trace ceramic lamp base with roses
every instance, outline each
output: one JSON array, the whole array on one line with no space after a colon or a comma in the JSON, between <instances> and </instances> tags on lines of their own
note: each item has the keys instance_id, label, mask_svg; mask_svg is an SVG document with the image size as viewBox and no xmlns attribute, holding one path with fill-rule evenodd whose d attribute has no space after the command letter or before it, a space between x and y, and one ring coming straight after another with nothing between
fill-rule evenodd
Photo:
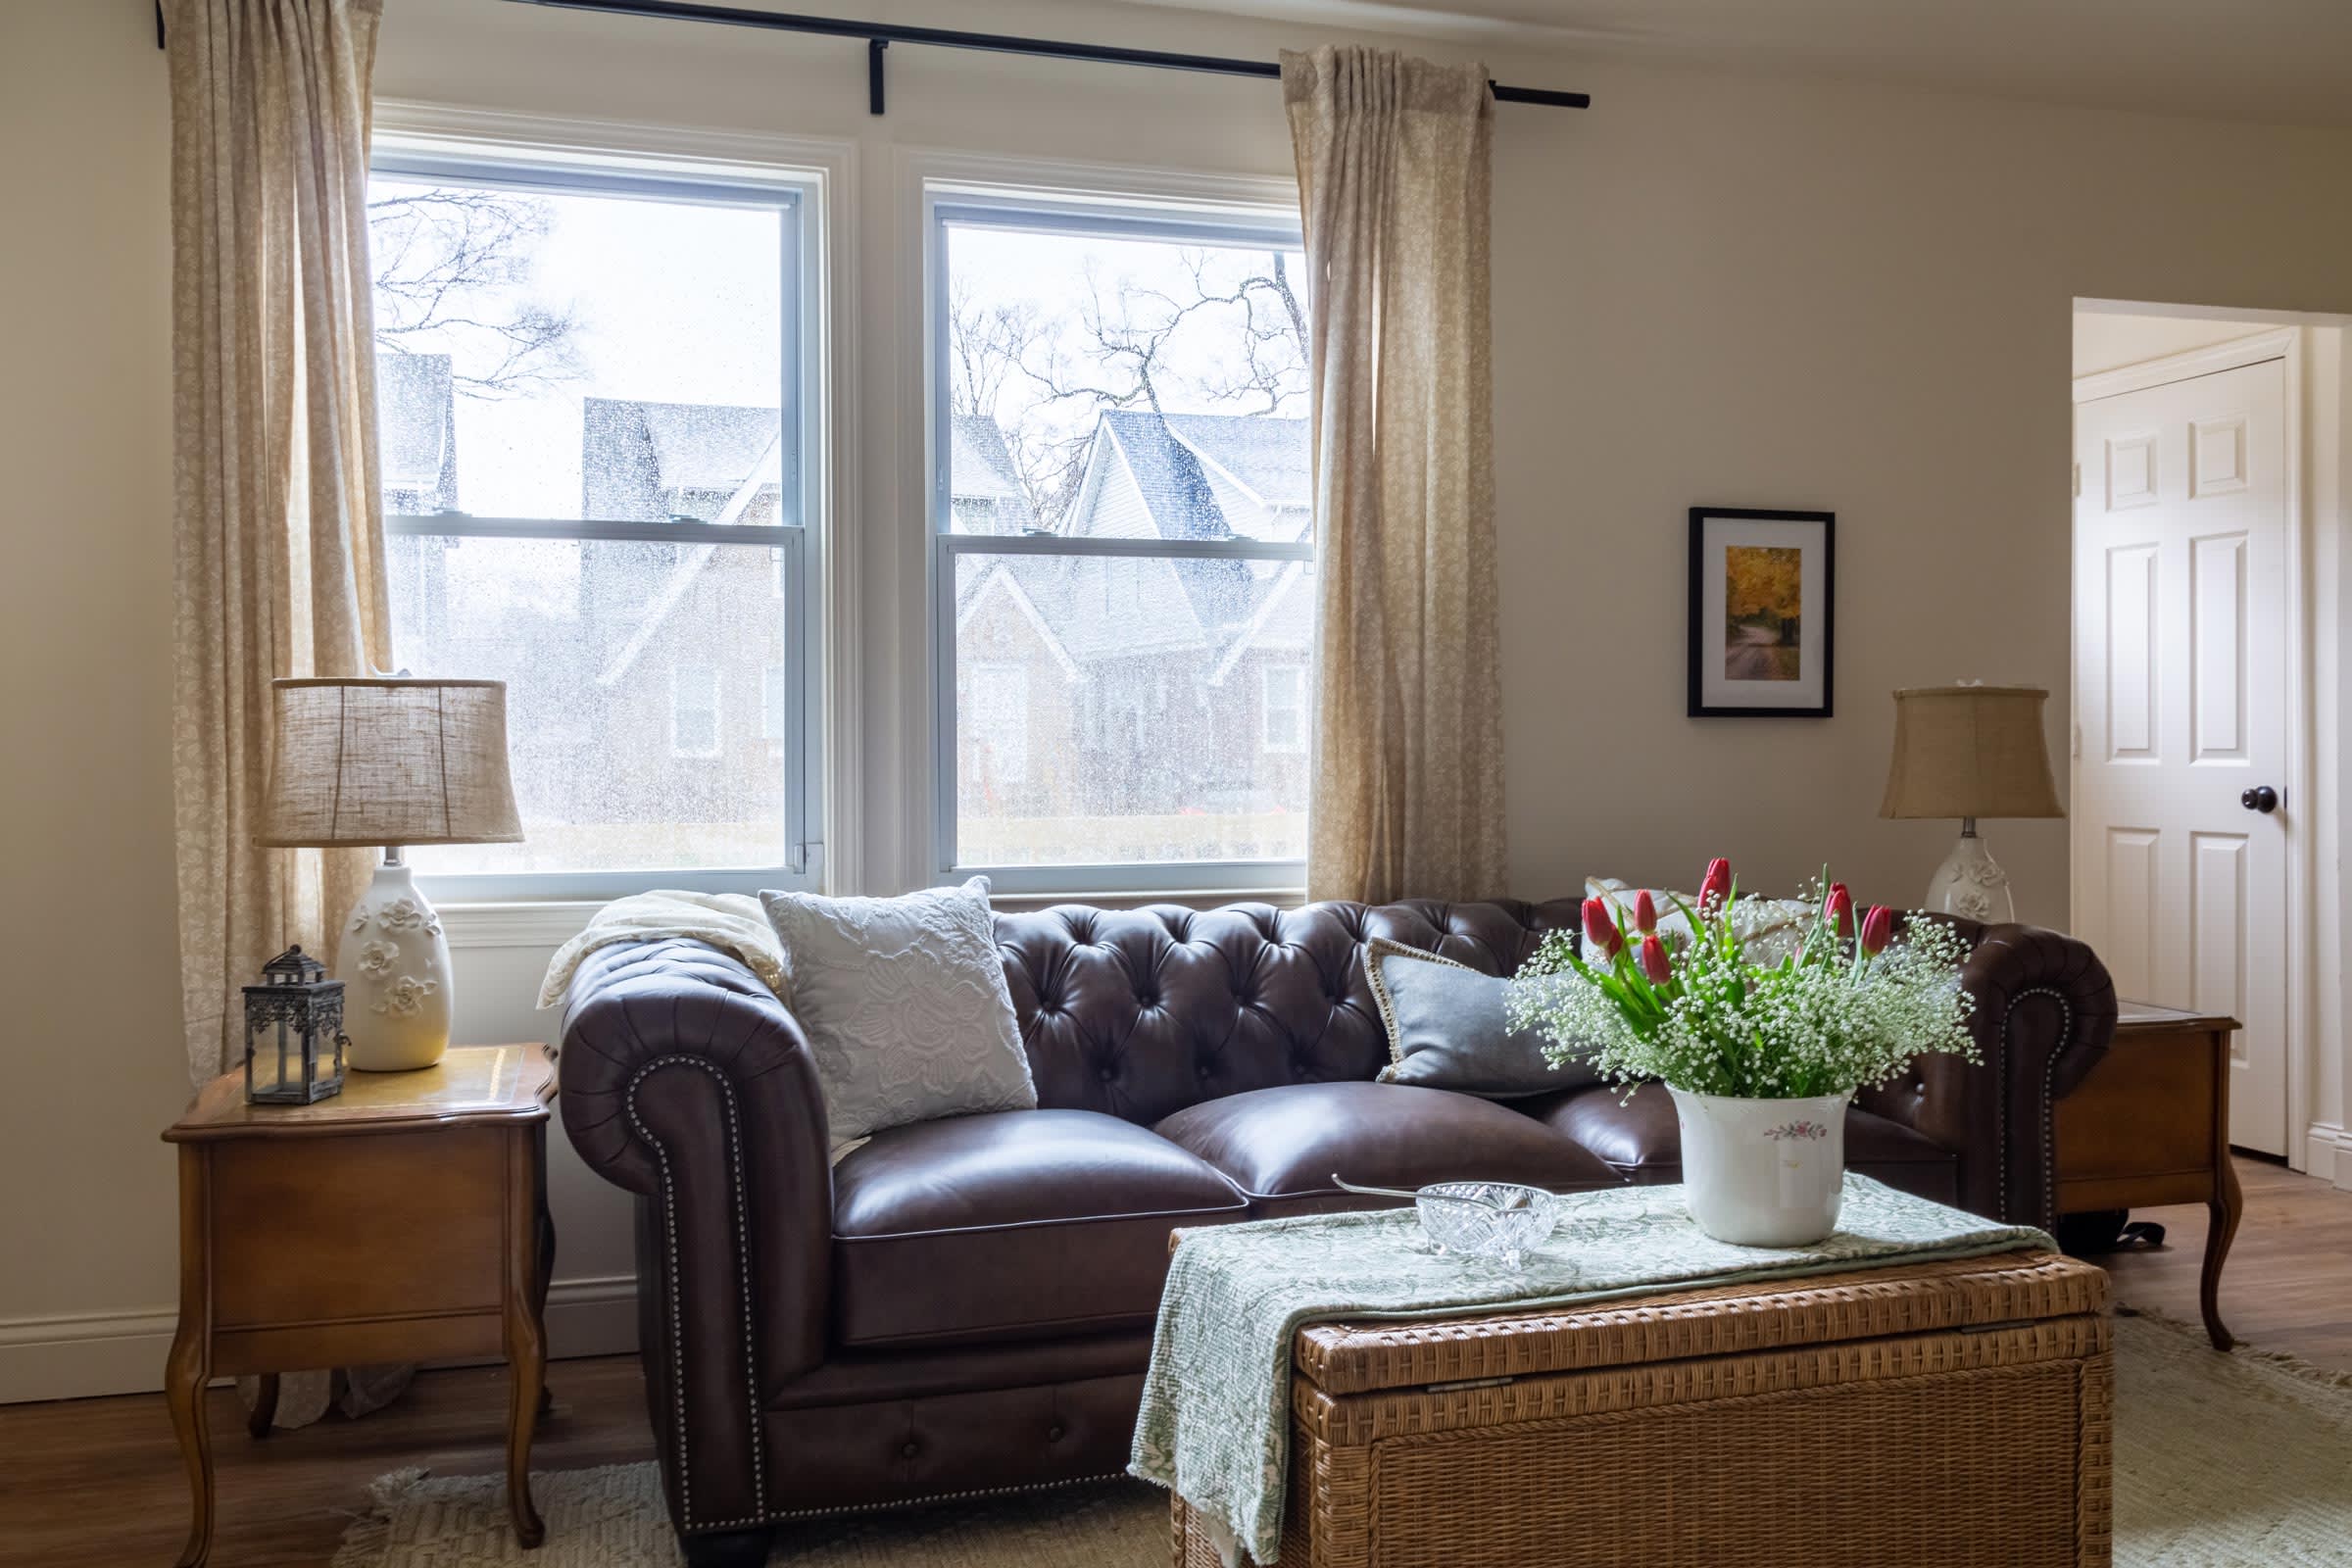
<instances>
[{"instance_id":1,"label":"ceramic lamp base with roses","mask_svg":"<svg viewBox=\"0 0 2352 1568\"><path fill-rule=\"evenodd\" d=\"M1956 984L1962 942L1950 925L1918 918L1896 939L1892 909L1875 906L1859 921L1848 889L1834 882L1814 900L1815 914L1794 950L1751 956L1731 909L1739 895L1727 861L1709 867L1694 909L1677 900L1683 929L1662 929L1651 894L1642 893L1629 916L1595 898L1584 905L1582 936L1553 932L1513 981L1508 1008L1514 1027L1539 1031L1553 1063L1588 1060L1603 1079L1628 1087L1662 1081L1678 1107L1686 1206L1700 1229L1721 1242L1759 1247L1801 1247L1833 1233L1842 1204L1844 1111L1859 1087L1886 1082L1924 1053L1977 1054L1966 1024L1973 999Z\"/></svg>"},{"instance_id":2,"label":"ceramic lamp base with roses","mask_svg":"<svg viewBox=\"0 0 2352 1568\"><path fill-rule=\"evenodd\" d=\"M345 985L346 1066L359 1071L385 1072L426 1068L438 1062L450 1042L453 1000L449 952L436 911L416 887L402 846L511 842L522 838L508 768L504 684L496 681L398 677L280 679L272 683L274 721L270 781L258 844L275 847L386 847L368 888L341 924L334 973Z\"/></svg>"},{"instance_id":3,"label":"ceramic lamp base with roses","mask_svg":"<svg viewBox=\"0 0 2352 1568\"><path fill-rule=\"evenodd\" d=\"M451 957L437 913L416 887L399 847L389 847L368 887L346 919L334 969L346 986L346 1064L355 1070L380 1072L416 1070L437 1064L451 1041Z\"/></svg>"}]
</instances>

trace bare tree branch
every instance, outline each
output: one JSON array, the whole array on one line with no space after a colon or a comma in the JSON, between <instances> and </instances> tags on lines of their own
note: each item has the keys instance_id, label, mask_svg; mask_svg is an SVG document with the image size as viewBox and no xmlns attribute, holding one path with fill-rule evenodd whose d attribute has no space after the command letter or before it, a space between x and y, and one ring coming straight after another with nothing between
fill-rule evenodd
<instances>
[{"instance_id":1,"label":"bare tree branch","mask_svg":"<svg viewBox=\"0 0 2352 1568\"><path fill-rule=\"evenodd\" d=\"M580 372L572 346L579 322L570 311L513 301L510 292L529 282L532 248L551 230L552 217L545 201L487 189L441 186L374 199L368 203L378 344L392 353L451 352L453 385L467 396L491 400L522 396L576 377Z\"/></svg>"},{"instance_id":2,"label":"bare tree branch","mask_svg":"<svg viewBox=\"0 0 2352 1568\"><path fill-rule=\"evenodd\" d=\"M1090 266L1070 324L1056 324L1025 303L984 302L959 278L950 301L951 409L959 416L982 416L998 423L1021 484L1042 526L1060 531L1079 488L1102 415L1140 408L1164 416L1173 386L1190 386L1213 401L1251 404L1255 416L1297 412L1306 395L1307 321L1284 253L1270 252L1230 281L1215 275L1210 252L1186 250L1180 258L1186 285L1173 293L1123 277L1109 284ZM1191 332L1225 332L1206 349ZM1219 368L1203 374L1204 359Z\"/></svg>"}]
</instances>

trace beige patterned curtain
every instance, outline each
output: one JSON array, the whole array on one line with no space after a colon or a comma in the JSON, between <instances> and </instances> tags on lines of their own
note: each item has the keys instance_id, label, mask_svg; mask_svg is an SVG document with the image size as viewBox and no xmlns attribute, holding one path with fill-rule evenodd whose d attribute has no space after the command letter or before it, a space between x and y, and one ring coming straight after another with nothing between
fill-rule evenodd
<instances>
[{"instance_id":1,"label":"beige patterned curtain","mask_svg":"<svg viewBox=\"0 0 2352 1568\"><path fill-rule=\"evenodd\" d=\"M1491 447L1489 220L1492 106L1484 67L1446 68L1381 50L1349 47L1283 55L1283 82L1298 172L1312 297L1311 347L1319 591L1308 895L1381 902L1407 896L1461 898L1499 894L1504 878L1500 704Z\"/></svg>"},{"instance_id":2,"label":"beige patterned curtain","mask_svg":"<svg viewBox=\"0 0 2352 1568\"><path fill-rule=\"evenodd\" d=\"M241 1060L240 985L258 980L259 965L293 941L332 961L331 929L368 875L368 852L265 851L252 843L269 772L270 680L284 675L364 673L388 660L389 627L376 450L372 314L366 201L370 78L381 0L166 0L172 113L175 538L176 542L174 767L180 950L187 1065L197 1084Z\"/></svg>"}]
</instances>

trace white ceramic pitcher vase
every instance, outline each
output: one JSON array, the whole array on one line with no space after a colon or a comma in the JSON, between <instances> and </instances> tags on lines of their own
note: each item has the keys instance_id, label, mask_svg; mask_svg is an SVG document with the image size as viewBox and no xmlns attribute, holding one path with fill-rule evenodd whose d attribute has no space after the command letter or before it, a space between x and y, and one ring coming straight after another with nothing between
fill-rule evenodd
<instances>
[{"instance_id":1,"label":"white ceramic pitcher vase","mask_svg":"<svg viewBox=\"0 0 2352 1568\"><path fill-rule=\"evenodd\" d=\"M1692 1093L1670 1087L1679 1115L1685 1196L1692 1218L1708 1236L1735 1245L1789 1248L1819 1241L1835 1231L1842 1200L1844 1119L1850 1093L1800 1099L1743 1099Z\"/></svg>"}]
</instances>

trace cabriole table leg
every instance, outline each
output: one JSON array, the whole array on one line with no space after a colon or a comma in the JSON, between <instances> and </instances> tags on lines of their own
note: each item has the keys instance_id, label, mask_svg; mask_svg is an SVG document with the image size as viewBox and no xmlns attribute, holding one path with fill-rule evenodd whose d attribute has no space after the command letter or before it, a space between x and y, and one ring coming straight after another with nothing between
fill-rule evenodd
<instances>
[{"instance_id":1,"label":"cabriole table leg","mask_svg":"<svg viewBox=\"0 0 2352 1568\"><path fill-rule=\"evenodd\" d=\"M2202 1320L2215 1348L2228 1351L2236 1342L2223 1321L2218 1306L2218 1294L2224 1265L2242 1213L2242 1192L2233 1168L2226 1158L2217 1173L2216 1194L2209 1203L2209 1226L2204 1249L2200 1278L2199 1300Z\"/></svg>"}]
</instances>

